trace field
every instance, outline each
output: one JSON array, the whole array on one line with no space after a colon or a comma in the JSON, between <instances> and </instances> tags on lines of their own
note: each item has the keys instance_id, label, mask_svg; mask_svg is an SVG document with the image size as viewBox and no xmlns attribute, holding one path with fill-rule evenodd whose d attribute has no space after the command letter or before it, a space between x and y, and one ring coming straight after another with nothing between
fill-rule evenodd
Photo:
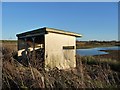
<instances>
[{"instance_id":1,"label":"field","mask_svg":"<svg viewBox=\"0 0 120 90\"><path fill-rule=\"evenodd\" d=\"M119 71L120 65L120 61L118 57L120 54L120 52L118 51L111 51L109 50L105 52L110 52L110 54L108 55L90 56L81 56L77 55L76 60L77 58L77 67L75 68L71 68L71 70L59 70L58 68L54 68L54 69L50 71L46 71L37 66L36 66L31 62L30 61L29 66L25 66L21 63L20 63L16 60L17 56L17 46L16 42L9 43L5 42L4 42L1 48L2 48L2 52L3 54L1 58L2 58L2 62L3 66L2 71L2 86L3 90L6 89L18 88L18 89L22 88L26 89L39 88L73 88L71 89L78 88L120 88L120 69Z\"/></svg>"},{"instance_id":2,"label":"field","mask_svg":"<svg viewBox=\"0 0 120 90\"><path fill-rule=\"evenodd\" d=\"M120 56L120 50L99 50L101 51L108 52L110 54L101 55L97 55L94 57L98 57L110 59L120 61L119 56L120 58L119 54Z\"/></svg>"},{"instance_id":3,"label":"field","mask_svg":"<svg viewBox=\"0 0 120 90\"><path fill-rule=\"evenodd\" d=\"M116 46L120 46L120 41L77 41L76 44L77 49L88 48L102 47Z\"/></svg>"}]
</instances>

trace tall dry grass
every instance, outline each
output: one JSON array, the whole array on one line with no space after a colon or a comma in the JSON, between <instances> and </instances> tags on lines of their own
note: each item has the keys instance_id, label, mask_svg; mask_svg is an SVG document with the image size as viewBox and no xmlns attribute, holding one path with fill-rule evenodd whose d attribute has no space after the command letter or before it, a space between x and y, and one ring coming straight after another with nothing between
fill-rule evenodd
<instances>
[{"instance_id":1,"label":"tall dry grass","mask_svg":"<svg viewBox=\"0 0 120 90\"><path fill-rule=\"evenodd\" d=\"M39 63L38 65L34 65L34 62L32 62L32 58L29 59L29 63L28 66L25 66L17 61L15 58L16 54L17 56L17 51L12 49L5 46L3 46L2 49L2 55L3 53L2 60L3 64L2 75L2 89L10 89L15 88L19 89L24 88L24 89L41 88L70 88L74 89L75 88L116 88L120 87L120 72L112 68L112 66L113 65L117 65L118 61L114 62L112 60L107 61L107 59L103 59L99 58L99 60L93 57L82 57L78 55L77 56L77 66L76 68L72 68L69 70L59 70L57 67L49 71L46 71L39 66ZM36 61L38 61L41 59L37 57ZM39 62L35 62L37 63ZM112 65L110 64L112 63Z\"/></svg>"}]
</instances>

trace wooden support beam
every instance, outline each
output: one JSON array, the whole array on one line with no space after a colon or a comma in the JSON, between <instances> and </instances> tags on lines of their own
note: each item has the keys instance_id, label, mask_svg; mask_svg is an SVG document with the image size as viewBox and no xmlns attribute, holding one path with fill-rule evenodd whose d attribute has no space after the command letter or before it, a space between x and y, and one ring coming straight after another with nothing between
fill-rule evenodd
<instances>
[{"instance_id":1,"label":"wooden support beam","mask_svg":"<svg viewBox=\"0 0 120 90\"><path fill-rule=\"evenodd\" d=\"M27 56L27 49L28 51L27 44L27 38L24 38L25 42L25 53Z\"/></svg>"},{"instance_id":2,"label":"wooden support beam","mask_svg":"<svg viewBox=\"0 0 120 90\"><path fill-rule=\"evenodd\" d=\"M32 37L33 43L33 60L36 66L35 55L35 37Z\"/></svg>"}]
</instances>

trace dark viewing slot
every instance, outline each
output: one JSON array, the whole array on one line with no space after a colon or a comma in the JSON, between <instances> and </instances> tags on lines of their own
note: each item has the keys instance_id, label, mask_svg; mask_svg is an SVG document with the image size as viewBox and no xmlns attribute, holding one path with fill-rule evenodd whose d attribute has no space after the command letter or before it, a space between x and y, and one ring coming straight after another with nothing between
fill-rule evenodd
<instances>
[{"instance_id":1,"label":"dark viewing slot","mask_svg":"<svg viewBox=\"0 0 120 90\"><path fill-rule=\"evenodd\" d=\"M74 49L74 46L63 46L63 49Z\"/></svg>"}]
</instances>

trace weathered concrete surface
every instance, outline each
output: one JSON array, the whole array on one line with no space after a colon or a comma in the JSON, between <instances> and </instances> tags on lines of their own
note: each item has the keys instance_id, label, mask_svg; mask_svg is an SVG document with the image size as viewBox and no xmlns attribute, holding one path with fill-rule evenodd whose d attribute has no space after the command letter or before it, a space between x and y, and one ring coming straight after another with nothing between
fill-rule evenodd
<instances>
[{"instance_id":1,"label":"weathered concrete surface","mask_svg":"<svg viewBox=\"0 0 120 90\"><path fill-rule=\"evenodd\" d=\"M76 67L76 62L75 58L76 50L76 37L67 35L60 34L54 33L49 33L45 35L45 65L46 69L51 68L58 67L60 69L66 69L74 67ZM75 46L75 49L65 50L63 50L63 46Z\"/></svg>"}]
</instances>

